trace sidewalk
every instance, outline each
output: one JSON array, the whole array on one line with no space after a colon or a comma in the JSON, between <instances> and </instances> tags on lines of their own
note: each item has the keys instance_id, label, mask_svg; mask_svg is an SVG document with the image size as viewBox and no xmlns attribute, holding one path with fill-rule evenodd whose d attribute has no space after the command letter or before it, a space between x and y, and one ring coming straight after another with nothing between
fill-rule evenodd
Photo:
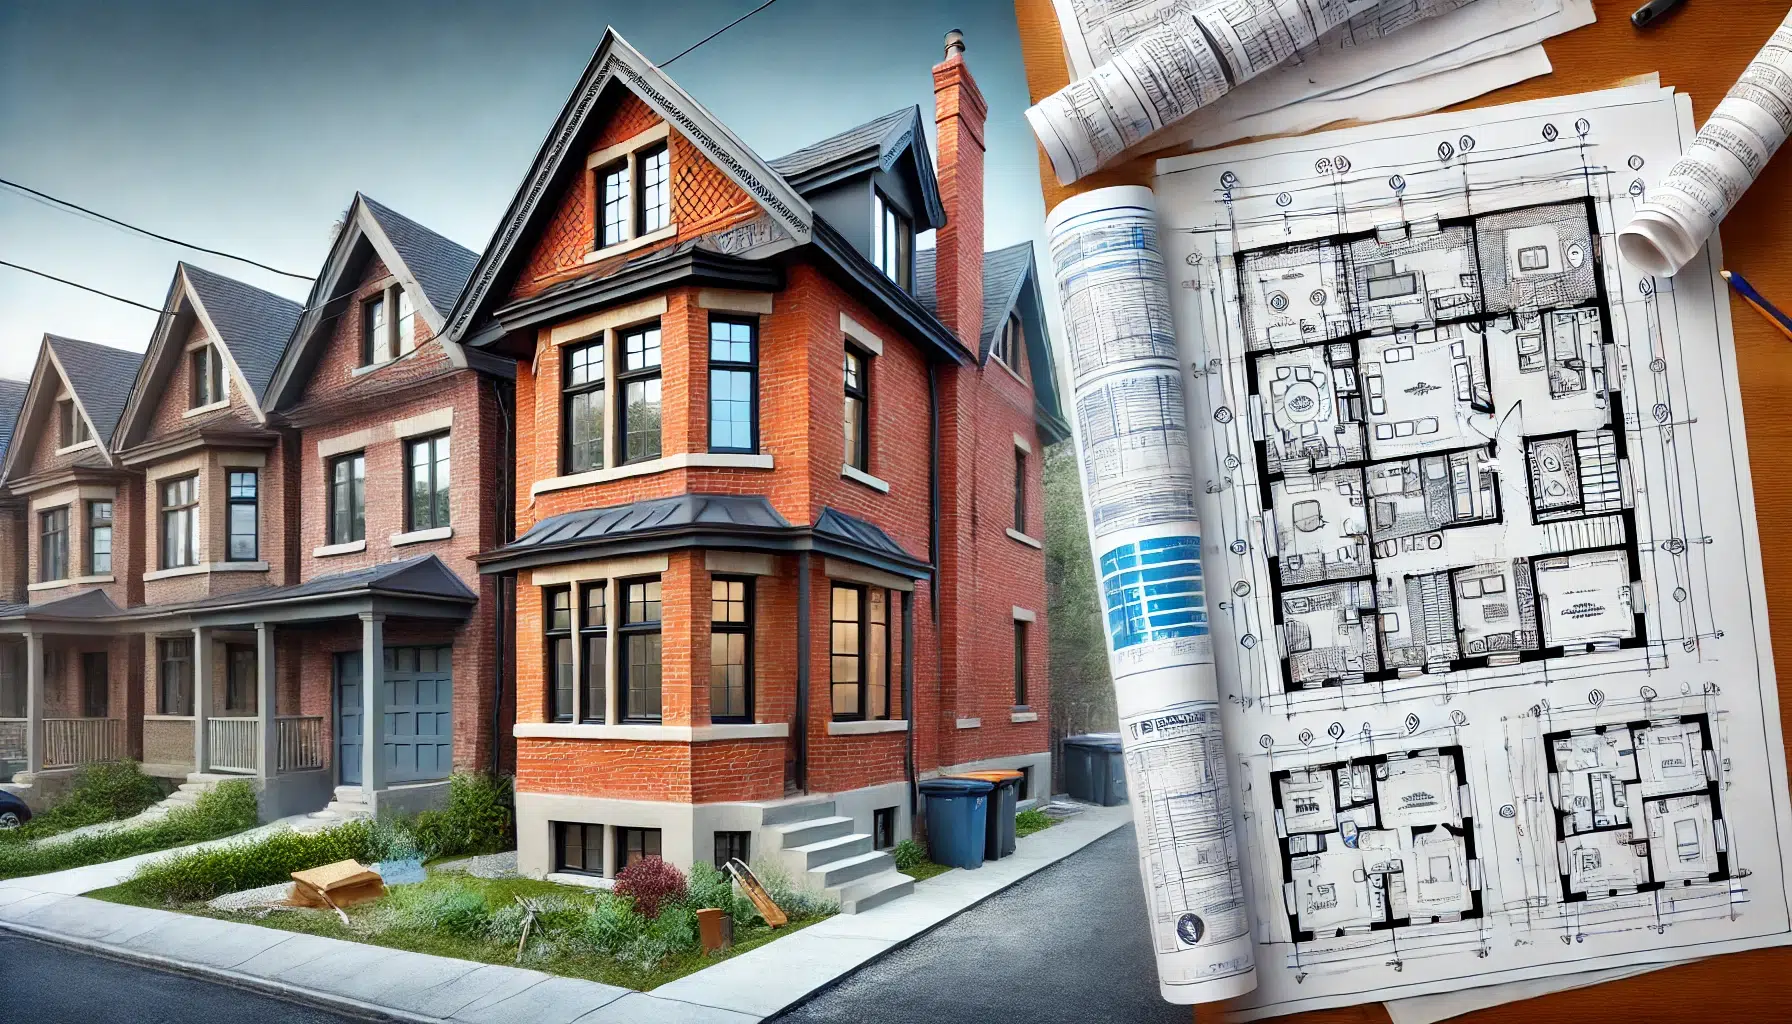
<instances>
[{"instance_id":1,"label":"sidewalk","mask_svg":"<svg viewBox=\"0 0 1792 1024\"><path fill-rule=\"evenodd\" d=\"M526 1020L540 1024L750 1024L780 1011L1001 890L1083 848L1130 821L1130 807L1089 808L1045 831L1020 840L1016 854L973 871L955 870L917 885L911 895L860 915L839 915L646 993L519 968L470 962L225 921L85 899L75 894L122 882L144 861L161 853L65 872L0 882L0 928L105 955L248 987L325 1007L431 1024L482 1024Z\"/></svg>"}]
</instances>

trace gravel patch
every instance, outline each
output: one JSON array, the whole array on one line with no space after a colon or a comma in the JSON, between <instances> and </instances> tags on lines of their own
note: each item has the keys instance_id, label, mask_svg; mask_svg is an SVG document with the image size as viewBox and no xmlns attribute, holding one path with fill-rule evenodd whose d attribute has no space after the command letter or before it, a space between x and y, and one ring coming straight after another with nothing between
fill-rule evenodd
<instances>
[{"instance_id":1,"label":"gravel patch","mask_svg":"<svg viewBox=\"0 0 1792 1024\"><path fill-rule=\"evenodd\" d=\"M465 872L476 877L490 879L512 878L519 876L517 854L514 850L501 853L469 857L439 862L431 866L430 872L443 871Z\"/></svg>"},{"instance_id":2,"label":"gravel patch","mask_svg":"<svg viewBox=\"0 0 1792 1024\"><path fill-rule=\"evenodd\" d=\"M282 904L290 898L293 886L293 882L284 882L271 885L224 895L211 900L208 905L211 909L223 911L247 911Z\"/></svg>"}]
</instances>

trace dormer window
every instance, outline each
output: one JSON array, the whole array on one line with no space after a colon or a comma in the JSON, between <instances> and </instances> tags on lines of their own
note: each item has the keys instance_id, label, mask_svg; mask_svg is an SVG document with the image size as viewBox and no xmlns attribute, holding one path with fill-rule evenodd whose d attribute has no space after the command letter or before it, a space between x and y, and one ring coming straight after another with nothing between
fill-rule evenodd
<instances>
[{"instance_id":1,"label":"dormer window","mask_svg":"<svg viewBox=\"0 0 1792 1024\"><path fill-rule=\"evenodd\" d=\"M192 350L189 355L191 384L189 408L196 409L220 403L225 400L223 361L216 345L206 344Z\"/></svg>"},{"instance_id":2,"label":"dormer window","mask_svg":"<svg viewBox=\"0 0 1792 1024\"><path fill-rule=\"evenodd\" d=\"M65 398L57 401L58 431L59 447L66 448L85 443L92 439L85 418L80 415L72 398Z\"/></svg>"},{"instance_id":3,"label":"dormer window","mask_svg":"<svg viewBox=\"0 0 1792 1024\"><path fill-rule=\"evenodd\" d=\"M401 285L393 284L363 301L362 308L362 366L369 366L395 359L416 348L416 312L412 300Z\"/></svg>"},{"instance_id":4,"label":"dormer window","mask_svg":"<svg viewBox=\"0 0 1792 1024\"><path fill-rule=\"evenodd\" d=\"M1024 332L1019 314L1010 314L997 338L992 348L991 355L1007 367L1017 373L1021 371L1024 358L1025 342Z\"/></svg>"},{"instance_id":5,"label":"dormer window","mask_svg":"<svg viewBox=\"0 0 1792 1024\"><path fill-rule=\"evenodd\" d=\"M590 155L587 162L593 176L594 241L592 258L607 249L633 246L668 235L673 227L668 129L663 125Z\"/></svg>"},{"instance_id":6,"label":"dormer window","mask_svg":"<svg viewBox=\"0 0 1792 1024\"><path fill-rule=\"evenodd\" d=\"M887 277L907 291L912 291L913 246L914 236L912 222L905 216L880 192L874 191L874 214L872 250L872 263Z\"/></svg>"}]
</instances>

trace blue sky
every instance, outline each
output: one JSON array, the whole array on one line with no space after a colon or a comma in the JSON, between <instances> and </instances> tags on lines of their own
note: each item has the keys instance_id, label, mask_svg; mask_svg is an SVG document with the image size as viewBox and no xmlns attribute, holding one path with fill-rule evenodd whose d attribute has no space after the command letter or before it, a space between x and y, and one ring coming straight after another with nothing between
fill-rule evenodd
<instances>
[{"instance_id":1,"label":"blue sky","mask_svg":"<svg viewBox=\"0 0 1792 1024\"><path fill-rule=\"evenodd\" d=\"M318 271L334 224L357 189L479 251L608 24L660 62L755 6L759 0L694 0L472 3L437 0L315 0L305 5L177 0L132 4L25 0L0 4L0 176L154 230L307 275ZM992 248L1035 237L1044 214L1034 144L1023 117L1027 99L1012 4L1006 0L910 0L894 5L845 0L782 0L670 66L674 79L761 154L771 158L904 105L922 105L931 132L931 77L947 29L965 31L970 65L989 102L986 245ZM0 260L21 263L159 307L179 258L302 300L309 284L130 234L0 188ZM0 376L25 377L45 331L140 350L148 344L156 315L0 267Z\"/></svg>"}]
</instances>

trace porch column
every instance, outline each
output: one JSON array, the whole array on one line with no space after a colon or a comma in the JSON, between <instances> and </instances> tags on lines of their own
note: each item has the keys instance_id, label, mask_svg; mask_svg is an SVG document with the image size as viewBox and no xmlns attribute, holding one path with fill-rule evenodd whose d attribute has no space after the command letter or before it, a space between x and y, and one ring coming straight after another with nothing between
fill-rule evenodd
<instances>
[{"instance_id":1,"label":"porch column","mask_svg":"<svg viewBox=\"0 0 1792 1024\"><path fill-rule=\"evenodd\" d=\"M372 806L372 792L385 788L383 748L383 721L385 708L383 614L364 612L359 615L362 625L363 660L362 683L362 792L364 800Z\"/></svg>"},{"instance_id":2,"label":"porch column","mask_svg":"<svg viewBox=\"0 0 1792 1024\"><path fill-rule=\"evenodd\" d=\"M256 624L257 640L257 694L258 776L265 781L278 773L278 748L277 683L273 626L265 622Z\"/></svg>"},{"instance_id":3,"label":"porch column","mask_svg":"<svg viewBox=\"0 0 1792 1024\"><path fill-rule=\"evenodd\" d=\"M209 720L212 703L212 632L210 628L197 627L193 629L194 637L192 668L194 674L193 697L195 772L208 772L210 747Z\"/></svg>"},{"instance_id":4,"label":"porch column","mask_svg":"<svg viewBox=\"0 0 1792 1024\"><path fill-rule=\"evenodd\" d=\"M43 716L45 696L43 635L35 632L29 632L25 634L26 644L26 711L27 721L26 744L26 772L35 774L43 770Z\"/></svg>"}]
</instances>

